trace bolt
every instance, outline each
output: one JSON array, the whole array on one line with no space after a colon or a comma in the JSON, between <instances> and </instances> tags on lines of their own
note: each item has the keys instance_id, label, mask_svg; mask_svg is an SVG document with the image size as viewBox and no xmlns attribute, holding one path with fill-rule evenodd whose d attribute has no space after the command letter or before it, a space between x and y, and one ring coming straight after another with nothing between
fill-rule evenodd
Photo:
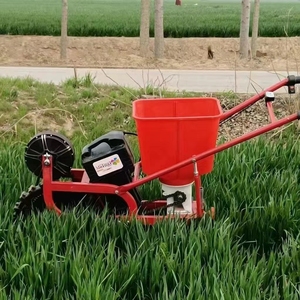
<instances>
[{"instance_id":1,"label":"bolt","mask_svg":"<svg viewBox=\"0 0 300 300\"><path fill-rule=\"evenodd\" d=\"M192 160L194 168L194 175L197 176L198 176L197 162L195 158L192 159Z\"/></svg>"},{"instance_id":2,"label":"bolt","mask_svg":"<svg viewBox=\"0 0 300 300\"><path fill-rule=\"evenodd\" d=\"M49 166L50 164L50 159L49 161L50 156L47 152L46 154L44 154L45 159L44 164L45 166Z\"/></svg>"}]
</instances>

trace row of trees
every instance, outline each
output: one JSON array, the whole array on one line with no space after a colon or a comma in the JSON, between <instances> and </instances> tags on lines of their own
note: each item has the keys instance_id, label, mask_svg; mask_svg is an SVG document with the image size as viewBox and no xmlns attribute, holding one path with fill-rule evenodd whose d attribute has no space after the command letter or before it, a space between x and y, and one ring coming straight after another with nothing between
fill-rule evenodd
<instances>
[{"instance_id":1,"label":"row of trees","mask_svg":"<svg viewBox=\"0 0 300 300\"><path fill-rule=\"evenodd\" d=\"M259 16L260 4L260 0L254 0L254 8L252 28L251 49L249 46L249 36L251 3L251 0L242 0L241 25L240 23L240 54L241 58L247 58L250 52L252 57L256 57L256 49L258 33L259 25Z\"/></svg>"},{"instance_id":2,"label":"row of trees","mask_svg":"<svg viewBox=\"0 0 300 300\"><path fill-rule=\"evenodd\" d=\"M140 31L140 55L144 57L148 56L150 51L149 46L150 37L149 33L150 25L150 14L151 0L141 0L141 8ZM154 52L156 58L163 58L164 54L164 37L163 4L163 0L155 0L155 19L154 24L155 48Z\"/></svg>"},{"instance_id":3,"label":"row of trees","mask_svg":"<svg viewBox=\"0 0 300 300\"><path fill-rule=\"evenodd\" d=\"M140 52L143 57L147 56L149 52L149 42L150 38L149 34L150 26L150 14L151 0L141 0L141 13L140 36ZM163 11L163 0L155 0L155 57L162 58L164 54L164 34ZM61 30L61 47L60 56L63 61L67 58L67 44L68 16L68 0L62 0ZM181 0L176 0L175 5L181 5Z\"/></svg>"},{"instance_id":4,"label":"row of trees","mask_svg":"<svg viewBox=\"0 0 300 300\"><path fill-rule=\"evenodd\" d=\"M252 58L256 56L256 43L258 34L259 22L259 12L260 0L254 0L254 9L252 29L251 50L250 52L249 42L250 16L250 12L251 0L241 0L242 7L241 12L240 37L240 54L241 58L247 58L251 51ZM150 52L150 26L151 0L141 0L140 30L140 55L143 57L147 57ZM154 56L159 59L164 57L164 0L155 0L155 9L154 34L155 38L154 47ZM68 17L68 0L62 0L61 38L61 59L66 59L67 55L67 39ZM181 0L175 0L175 5L181 5Z\"/></svg>"},{"instance_id":5,"label":"row of trees","mask_svg":"<svg viewBox=\"0 0 300 300\"><path fill-rule=\"evenodd\" d=\"M259 22L259 16L260 0L254 0L254 9L252 29L251 48L251 52L249 46L250 16L251 0L242 0L241 3L242 7L241 12L240 37L240 58L247 58L250 52L253 58L256 56L256 47L258 34ZM141 0L141 8L140 31L140 56L146 57L149 53L149 44L150 36L149 38L150 16L150 8L151 0ZM164 43L163 0L155 0L155 23L154 27L155 43L155 48L154 53L156 58L163 58L164 54ZM181 5L181 0L176 0L174 5Z\"/></svg>"}]
</instances>

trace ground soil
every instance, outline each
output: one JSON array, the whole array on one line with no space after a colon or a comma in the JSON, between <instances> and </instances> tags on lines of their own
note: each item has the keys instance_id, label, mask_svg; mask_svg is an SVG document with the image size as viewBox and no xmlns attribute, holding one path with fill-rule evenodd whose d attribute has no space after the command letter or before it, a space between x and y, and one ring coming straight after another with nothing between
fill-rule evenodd
<instances>
[{"instance_id":1,"label":"ground soil","mask_svg":"<svg viewBox=\"0 0 300 300\"><path fill-rule=\"evenodd\" d=\"M257 59L239 60L239 38L199 38L165 39L165 58L158 60L154 59L153 49L155 40L151 39L150 51L147 58L142 58L139 53L139 38L111 37L69 37L67 54L69 58L65 61L60 61L60 38L48 36L0 36L0 66L61 66L99 68L141 68L182 69L194 69L211 70L215 69L230 70L255 70L278 71L297 71L300 63L300 37L284 38L259 38L257 48ZM207 49L210 45L214 53L214 59L208 59Z\"/></svg>"},{"instance_id":2,"label":"ground soil","mask_svg":"<svg viewBox=\"0 0 300 300\"><path fill-rule=\"evenodd\" d=\"M239 40L234 38L197 38L165 39L165 58L156 61L153 56L153 38L151 42L151 49L147 58L142 58L139 54L139 38L91 37L69 37L68 44L67 61L60 61L60 38L45 36L0 36L0 66L35 66L58 67L67 66L72 67L101 68L152 68L171 69L234 70L297 71L300 63L300 37L286 38L259 38L257 48L257 58L243 60L239 59ZM265 106L261 105L249 110L241 115L238 119L226 124L221 131L226 137L233 138L269 122ZM275 105L279 117L297 111L300 107L299 96L292 106L283 99L279 100ZM221 99L222 105L233 106L232 99ZM214 55L213 59L208 59L208 46L212 48ZM48 120L49 128L57 130L53 123ZM240 101L247 99L247 96L241 96Z\"/></svg>"}]
</instances>

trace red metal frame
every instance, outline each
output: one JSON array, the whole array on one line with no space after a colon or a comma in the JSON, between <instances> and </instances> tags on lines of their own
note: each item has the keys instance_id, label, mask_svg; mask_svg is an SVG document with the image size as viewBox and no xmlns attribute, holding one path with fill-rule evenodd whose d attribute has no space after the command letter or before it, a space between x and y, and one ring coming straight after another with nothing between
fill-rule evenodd
<instances>
[{"instance_id":1,"label":"red metal frame","mask_svg":"<svg viewBox=\"0 0 300 300\"><path fill-rule=\"evenodd\" d=\"M270 118L270 120L272 123L276 121L277 119L274 112L272 102L268 102L266 103L268 111Z\"/></svg>"},{"instance_id":2,"label":"red metal frame","mask_svg":"<svg viewBox=\"0 0 300 300\"><path fill-rule=\"evenodd\" d=\"M248 140L270 131L296 120L299 118L299 113L292 114L279 120L276 119L271 102L267 102L267 108L271 122L260 128L216 147L208 151L201 153L181 162L143 178L138 178L142 169L142 162L136 162L133 179L131 183L120 186L110 184L96 183L90 184L87 173L82 169L71 169L72 178L72 182L64 182L54 181L52 175L52 156L47 154L43 156L42 162L43 174L43 189L44 199L47 209L54 210L59 216L61 212L56 206L53 200L52 193L55 191L59 191L102 194L117 194L128 204L128 212L127 219L136 218L146 224L153 224L159 220L166 218L200 218L204 216L205 212L203 206L203 201L201 193L201 178L198 172L196 162L207 157L218 153ZM139 213L139 209L134 198L128 191L160 177L166 174L186 166L194 163L195 202L193 201L193 214L169 215L165 216L145 215ZM252 97L241 104L223 114L221 120L225 120L261 99L265 96L266 91L274 91L288 84L289 80L285 79L259 94ZM160 208L166 205L166 200L148 201L142 201L141 208L151 209ZM214 207L211 212L214 216ZM125 216L116 216L122 218Z\"/></svg>"},{"instance_id":3,"label":"red metal frame","mask_svg":"<svg viewBox=\"0 0 300 300\"><path fill-rule=\"evenodd\" d=\"M243 102L229 110L225 112L221 118L221 121L223 121L229 118L239 112L245 109L249 106L254 104L258 101L265 97L266 92L273 92L283 87L288 85L290 79L286 78L281 81L268 88L257 94L253 96L247 100Z\"/></svg>"}]
</instances>

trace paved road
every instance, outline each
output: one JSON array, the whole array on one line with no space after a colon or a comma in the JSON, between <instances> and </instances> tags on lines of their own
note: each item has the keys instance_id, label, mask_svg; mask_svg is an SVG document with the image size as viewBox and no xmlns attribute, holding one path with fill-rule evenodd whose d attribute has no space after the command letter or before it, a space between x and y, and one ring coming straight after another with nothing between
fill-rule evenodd
<instances>
[{"instance_id":1,"label":"paved road","mask_svg":"<svg viewBox=\"0 0 300 300\"><path fill-rule=\"evenodd\" d=\"M89 73L93 76L96 83L105 84L117 84L133 88L144 87L148 85L159 86L172 90L178 91L180 90L200 92L220 92L233 91L237 93L255 93L267 88L287 76L287 72L279 72L279 73L260 71L236 71L224 71L178 70L169 70L125 69L90 69L80 68L76 70L79 78ZM35 67L0 67L0 77L25 77L29 76L35 79L45 82L51 82L58 84L67 79L74 77L74 70L71 68L57 68ZM276 92L286 93L286 88L282 88ZM289 75L298 75L296 71L290 71Z\"/></svg>"}]
</instances>

